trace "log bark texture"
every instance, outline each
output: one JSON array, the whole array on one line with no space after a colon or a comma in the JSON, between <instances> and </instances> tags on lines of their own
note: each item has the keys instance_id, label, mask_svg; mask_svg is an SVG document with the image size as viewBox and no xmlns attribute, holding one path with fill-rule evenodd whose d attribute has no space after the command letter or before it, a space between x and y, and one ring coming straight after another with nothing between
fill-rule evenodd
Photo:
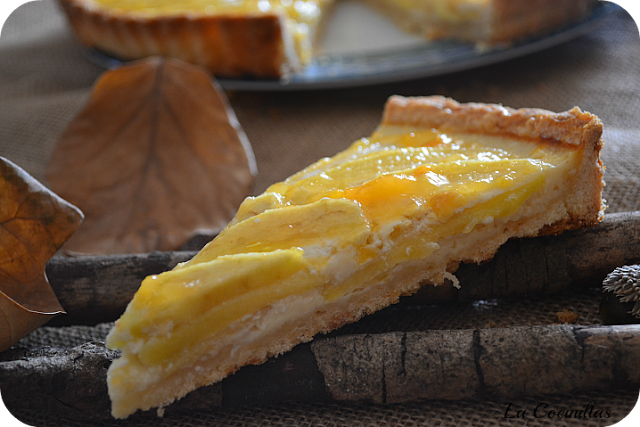
<instances>
[{"instance_id":1,"label":"log bark texture","mask_svg":"<svg viewBox=\"0 0 640 427\"><path fill-rule=\"evenodd\" d=\"M554 293L570 287L600 286L605 276L618 266L640 262L640 211L606 215L604 221L592 228L568 232L561 235L508 241L498 252L492 261L481 265L463 264L456 273L462 287L458 290L450 283L435 287L427 285L416 294L402 300L404 304L425 304L490 299L512 295ZM52 258L47 266L47 272L52 288L68 314L54 319L50 324L93 324L112 321L119 317L145 277L171 269L178 263L190 259L196 251L180 251L110 256L97 256L70 258L57 256Z\"/></svg>"},{"instance_id":2,"label":"log bark texture","mask_svg":"<svg viewBox=\"0 0 640 427\"><path fill-rule=\"evenodd\" d=\"M179 263L187 260L194 256L196 252L190 251L177 251L173 252L155 252L143 254L126 254L106 256L84 256L74 257L56 256L51 258L46 267L48 279L57 297L67 314L53 319L49 324L58 325L90 325L113 321L120 317L145 277L172 269Z\"/></svg>"},{"instance_id":3,"label":"log bark texture","mask_svg":"<svg viewBox=\"0 0 640 427\"><path fill-rule=\"evenodd\" d=\"M359 401L379 403L392 403L434 399L454 400L492 396L507 398L581 391L609 391L640 387L640 325L608 326L584 326L555 325L549 326L395 333L322 337L258 366L248 366L219 383L197 390L170 406L165 411L178 411L244 404L257 404L290 401ZM107 367L118 354L97 343L88 343L68 350L45 349L36 351L13 350L0 358L0 389L7 408L42 408L82 420L109 418L109 403L105 381ZM156 416L151 410L147 415Z\"/></svg>"},{"instance_id":4,"label":"log bark texture","mask_svg":"<svg viewBox=\"0 0 640 427\"><path fill-rule=\"evenodd\" d=\"M452 399L479 398L486 395L506 397L552 393L569 393L576 390L607 390L637 386L640 382L640 326L602 327L582 327L559 325L549 326L470 330L453 330L338 337L334 339L314 341L311 345L330 396L337 400L393 403L419 399Z\"/></svg>"},{"instance_id":5,"label":"log bark texture","mask_svg":"<svg viewBox=\"0 0 640 427\"><path fill-rule=\"evenodd\" d=\"M529 239L511 240L502 246L491 261L481 265L462 264L455 274L461 285L459 290L449 283L442 286L425 286L407 302L411 304L442 302L459 302L502 297L512 295L541 294L553 294L571 287L599 287L606 276L617 267L640 262L640 211L609 214L604 216L603 221L594 227L567 232L557 236L547 236Z\"/></svg>"}]
</instances>

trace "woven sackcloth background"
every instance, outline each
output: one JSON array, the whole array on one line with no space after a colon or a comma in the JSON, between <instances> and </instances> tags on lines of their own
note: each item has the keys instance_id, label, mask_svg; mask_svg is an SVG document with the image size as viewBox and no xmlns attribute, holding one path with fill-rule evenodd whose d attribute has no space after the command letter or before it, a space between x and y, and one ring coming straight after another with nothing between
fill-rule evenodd
<instances>
[{"instance_id":1,"label":"woven sackcloth background","mask_svg":"<svg viewBox=\"0 0 640 427\"><path fill-rule=\"evenodd\" d=\"M607 167L605 196L611 212L640 210L640 46L637 25L625 12L612 16L591 33L561 45L507 62L441 76L399 83L335 90L282 92L227 92L230 101L253 147L259 171L253 192L260 193L270 184L284 178L321 157L335 154L354 140L370 133L379 121L385 100L391 95L445 95L463 102L490 102L516 107L538 107L560 112L578 106L599 116L605 124L605 146L602 156ZM0 155L13 161L45 184L44 171L60 133L86 102L92 85L105 69L91 62L72 36L60 11L52 0L43 0L22 5L8 19L0 36ZM112 426L350 426L354 425L527 426L560 425L593 426L610 425L626 416L638 401L638 392L586 393L563 396L555 395L513 399L513 407L532 408L542 399L554 408L580 408L590 402L612 409L612 418L605 420L504 419L505 402L488 399L456 402L434 401L394 405L330 403L297 403L217 409L187 414L168 414L160 420L154 416L137 416L125 421L95 423ZM555 312L568 308L578 314L580 324L598 324L597 303L591 294L509 301L503 304L435 308L429 312L389 310L342 329L339 333L377 332L401 330L480 328L490 324L500 326L553 324ZM41 327L18 344L27 347L49 346L69 348L90 340L103 340L110 324L93 327ZM51 416L45 411L24 411L13 414L28 424L44 426L78 426L87 424Z\"/></svg>"}]
</instances>

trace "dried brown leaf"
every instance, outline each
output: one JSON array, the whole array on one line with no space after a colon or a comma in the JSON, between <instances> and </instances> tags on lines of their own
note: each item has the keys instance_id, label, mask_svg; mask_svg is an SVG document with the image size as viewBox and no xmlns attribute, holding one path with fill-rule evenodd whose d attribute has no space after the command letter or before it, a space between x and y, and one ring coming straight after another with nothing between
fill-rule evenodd
<instances>
[{"instance_id":1,"label":"dried brown leaf","mask_svg":"<svg viewBox=\"0 0 640 427\"><path fill-rule=\"evenodd\" d=\"M8 160L0 157L0 351L6 350L21 338L56 315L64 312L48 282L45 270L45 265L69 237L81 224L83 216L79 210L49 190L23 170Z\"/></svg>"},{"instance_id":2,"label":"dried brown leaf","mask_svg":"<svg viewBox=\"0 0 640 427\"><path fill-rule=\"evenodd\" d=\"M214 234L226 225L250 190L255 172L255 164L250 146L224 95L207 73L200 68L177 60L151 58L104 73L95 85L89 102L63 133L53 154L47 172L47 178L53 190L62 197L81 208L86 217L82 226L64 247L68 251L100 254L145 252L177 249L198 233Z\"/></svg>"}]
</instances>

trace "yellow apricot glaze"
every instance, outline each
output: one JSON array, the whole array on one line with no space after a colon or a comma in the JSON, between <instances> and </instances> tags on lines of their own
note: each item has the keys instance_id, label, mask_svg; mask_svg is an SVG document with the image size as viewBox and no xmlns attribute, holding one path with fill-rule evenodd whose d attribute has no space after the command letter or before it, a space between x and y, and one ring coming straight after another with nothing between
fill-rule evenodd
<instances>
[{"instance_id":1,"label":"yellow apricot glaze","mask_svg":"<svg viewBox=\"0 0 640 427\"><path fill-rule=\"evenodd\" d=\"M525 143L500 136L453 135L431 130L415 132L400 128L382 128L370 137L355 142L346 150L331 158L322 159L284 181L271 186L260 196L246 198L232 223L191 260L177 266L174 270L147 278L107 339L109 348L120 348L139 364L164 366L166 372L200 357L193 346L207 337L213 337L235 322L288 296L303 294L315 289L327 300L334 300L361 288L402 261L427 258L436 250L441 239L462 233L469 233L476 227L513 214L535 193L544 187L555 169L561 174L567 164L576 160L571 153L556 154L553 146Z\"/></svg>"}]
</instances>

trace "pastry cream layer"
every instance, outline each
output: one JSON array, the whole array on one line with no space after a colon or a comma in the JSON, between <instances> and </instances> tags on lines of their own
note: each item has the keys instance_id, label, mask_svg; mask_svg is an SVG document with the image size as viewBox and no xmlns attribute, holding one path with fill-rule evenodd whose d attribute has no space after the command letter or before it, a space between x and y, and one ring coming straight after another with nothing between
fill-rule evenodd
<instances>
[{"instance_id":1,"label":"pastry cream layer","mask_svg":"<svg viewBox=\"0 0 640 427\"><path fill-rule=\"evenodd\" d=\"M153 18L157 17L189 15L198 16L228 15L233 16L247 16L265 14L275 14L284 16L288 28L291 33L302 62L306 64L311 58L313 36L321 21L323 9L329 6L334 0L91 0L97 5L114 14L127 14Z\"/></svg>"},{"instance_id":2,"label":"pastry cream layer","mask_svg":"<svg viewBox=\"0 0 640 427\"><path fill-rule=\"evenodd\" d=\"M450 276L446 269L449 260L465 258L465 243L499 245L507 224L543 216L547 223L559 220L566 214L562 199L564 182L569 181L581 159L580 151L540 141L517 140L509 137L446 133L434 129L414 130L402 127L382 126L370 137L359 140L334 157L321 160L280 183L274 184L261 196L247 198L228 227L192 259L167 272L147 278L107 338L108 347L121 349L123 357L112 364L108 377L114 417L125 417L137 409L168 404L172 400L138 403L160 384L186 372L197 377L192 371L206 360L220 360L220 371L207 371L209 383L221 379L246 361L233 359L244 346L251 349L255 338L247 338L238 331L270 328L259 322L256 314L274 307L283 307L281 315L294 324L319 314L324 304L338 303L362 292L375 283L384 283L384 278L398 266L419 262L429 281L437 285ZM281 302L297 298L308 303L290 306ZM194 387L202 384L193 378Z\"/></svg>"}]
</instances>

